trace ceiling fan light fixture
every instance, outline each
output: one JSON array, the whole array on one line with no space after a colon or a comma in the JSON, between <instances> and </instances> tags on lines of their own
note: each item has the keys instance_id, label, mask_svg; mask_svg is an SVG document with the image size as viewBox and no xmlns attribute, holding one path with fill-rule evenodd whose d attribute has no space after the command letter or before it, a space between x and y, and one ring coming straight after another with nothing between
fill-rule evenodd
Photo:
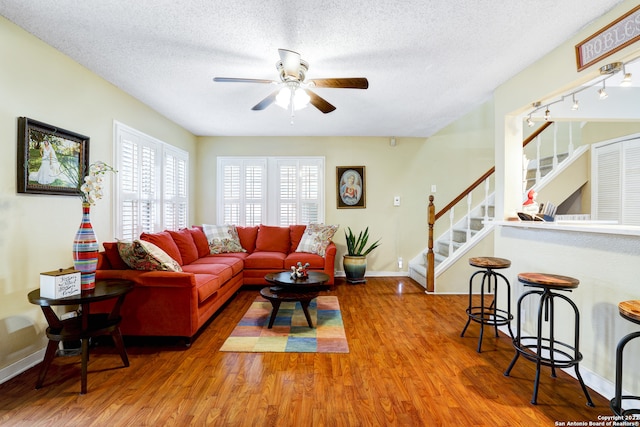
<instances>
[{"instance_id":1,"label":"ceiling fan light fixture","mask_svg":"<svg viewBox=\"0 0 640 427\"><path fill-rule=\"evenodd\" d=\"M281 89L276 97L275 104L285 109L289 110L292 100L294 110L298 110L306 107L310 103L310 98L308 94L303 90L298 87L291 87L287 85Z\"/></svg>"}]
</instances>

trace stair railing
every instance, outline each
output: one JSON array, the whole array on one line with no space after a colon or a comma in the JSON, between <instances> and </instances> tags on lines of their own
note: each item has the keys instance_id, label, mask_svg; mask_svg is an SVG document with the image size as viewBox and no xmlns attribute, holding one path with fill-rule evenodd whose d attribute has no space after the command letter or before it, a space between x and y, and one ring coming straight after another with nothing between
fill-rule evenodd
<instances>
[{"instance_id":1,"label":"stair railing","mask_svg":"<svg viewBox=\"0 0 640 427\"><path fill-rule=\"evenodd\" d=\"M484 217L485 223L488 219L489 179L495 172L495 165L477 179L443 208L436 213L433 194L429 196L428 215L428 237L426 275L426 288L427 292L433 292L435 288L435 267L434 263L435 257L433 250L433 240L434 226L437 220L449 211L450 225L450 235L453 236L454 207L466 197L467 199L467 222L470 223L471 205L471 194L480 184L485 183L485 202ZM523 141L523 148L536 138L554 122L546 122ZM453 254L453 238L450 238L450 243L449 254ZM470 227L467 227L467 241L469 240L470 234Z\"/></svg>"}]
</instances>

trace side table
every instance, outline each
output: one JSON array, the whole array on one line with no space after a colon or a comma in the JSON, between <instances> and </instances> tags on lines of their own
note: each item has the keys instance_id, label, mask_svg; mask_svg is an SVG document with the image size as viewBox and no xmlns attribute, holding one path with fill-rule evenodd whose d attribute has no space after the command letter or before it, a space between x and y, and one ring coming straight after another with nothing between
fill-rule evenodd
<instances>
[{"instance_id":1,"label":"side table","mask_svg":"<svg viewBox=\"0 0 640 427\"><path fill-rule=\"evenodd\" d=\"M81 341L82 360L81 381L81 394L87 394L87 364L89 357L89 338L107 334L111 336L125 366L129 367L129 363L122 336L119 327L121 320L120 309L124 301L125 295L133 289L133 282L125 280L97 280L95 289L84 291L81 294L62 298L48 298L40 296L40 288L28 293L28 299L30 303L40 306L49 326L45 332L49 340L36 385L36 389L41 388L48 369L56 354L60 341ZM81 312L79 316L61 320L55 313L52 306L63 306L65 305L81 305ZM117 298L111 313L90 314L90 303Z\"/></svg>"}]
</instances>

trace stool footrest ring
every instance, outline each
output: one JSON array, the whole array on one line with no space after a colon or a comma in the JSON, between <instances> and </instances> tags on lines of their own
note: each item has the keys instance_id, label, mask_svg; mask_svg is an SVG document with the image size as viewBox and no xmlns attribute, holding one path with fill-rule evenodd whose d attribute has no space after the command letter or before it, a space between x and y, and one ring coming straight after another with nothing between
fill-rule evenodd
<instances>
[{"instance_id":1,"label":"stool footrest ring","mask_svg":"<svg viewBox=\"0 0 640 427\"><path fill-rule=\"evenodd\" d=\"M538 348L537 341L538 337L534 336L523 336L518 342L518 338L514 339L513 344L515 350L528 360L535 362L539 362L541 365L559 368L566 368L576 365L584 358L580 352L575 353L575 348L565 343L556 340L552 342L547 338L541 339L540 351L548 353L547 355L537 354ZM530 343L523 343L523 341L533 341ZM551 352L553 352L553 360L551 357ZM571 351L571 354L565 350Z\"/></svg>"}]
</instances>

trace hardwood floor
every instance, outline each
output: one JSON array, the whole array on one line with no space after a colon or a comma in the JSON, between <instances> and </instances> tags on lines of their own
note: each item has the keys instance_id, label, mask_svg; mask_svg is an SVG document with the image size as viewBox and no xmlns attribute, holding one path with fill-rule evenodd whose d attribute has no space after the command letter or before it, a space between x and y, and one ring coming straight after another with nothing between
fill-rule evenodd
<instances>
[{"instance_id":1,"label":"hardwood floor","mask_svg":"<svg viewBox=\"0 0 640 427\"><path fill-rule=\"evenodd\" d=\"M373 278L363 285L351 285L341 282L329 293L338 296L350 348L350 354L242 353L225 353L217 351L257 295L257 289L243 289L204 329L189 349L170 342L126 342L131 367L122 368L120 357L110 345L102 343L92 350L88 378L88 394L80 396L80 356L59 357L54 360L41 390L34 390L39 365L0 386L0 425L23 426L163 426L167 425L234 426L555 426L556 422L597 421L599 415L611 415L607 400L591 391L596 408L588 407L578 382L562 371L554 380L546 367L542 374L537 405L530 405L535 369L534 364L521 358L509 377L502 376L514 353L509 339L503 335L498 339L486 331L482 353L476 353L479 326L472 323L463 339L460 334L466 320L466 296L425 294L420 286L408 278Z\"/></svg>"}]
</instances>

